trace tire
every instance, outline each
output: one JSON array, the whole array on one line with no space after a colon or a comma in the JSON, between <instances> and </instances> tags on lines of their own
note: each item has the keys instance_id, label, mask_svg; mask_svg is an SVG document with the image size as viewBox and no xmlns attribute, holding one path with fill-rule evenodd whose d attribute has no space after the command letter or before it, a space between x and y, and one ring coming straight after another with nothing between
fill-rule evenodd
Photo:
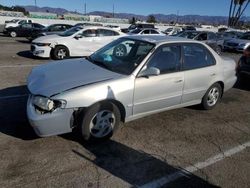
<instances>
[{"instance_id":1,"label":"tire","mask_svg":"<svg viewBox=\"0 0 250 188\"><path fill-rule=\"evenodd\" d=\"M119 110L117 106L112 103L105 102L103 103L99 103L92 106L83 114L84 113L81 113L82 119L79 129L81 134L86 141L96 141L110 138L114 133L117 129L121 120L121 115Z\"/></svg>"},{"instance_id":2,"label":"tire","mask_svg":"<svg viewBox=\"0 0 250 188\"><path fill-rule=\"evenodd\" d=\"M201 102L202 107L206 110L210 110L214 108L217 104L221 98L222 94L222 89L219 83L216 83L214 84L208 89L206 93L202 99L202 104Z\"/></svg>"},{"instance_id":3,"label":"tire","mask_svg":"<svg viewBox=\"0 0 250 188\"><path fill-rule=\"evenodd\" d=\"M222 53L222 47L221 46L217 46L215 50L218 55L221 55Z\"/></svg>"},{"instance_id":4,"label":"tire","mask_svg":"<svg viewBox=\"0 0 250 188\"><path fill-rule=\"evenodd\" d=\"M69 51L67 47L63 46L57 46L52 50L52 54L51 54L53 59L58 60L60 60L65 59L69 57Z\"/></svg>"},{"instance_id":5,"label":"tire","mask_svg":"<svg viewBox=\"0 0 250 188\"><path fill-rule=\"evenodd\" d=\"M13 38L17 37L17 33L15 31L11 31L10 34L11 37Z\"/></svg>"},{"instance_id":6,"label":"tire","mask_svg":"<svg viewBox=\"0 0 250 188\"><path fill-rule=\"evenodd\" d=\"M118 57L123 57L127 55L127 49L125 45L121 44L117 46L114 48L113 56L114 54L114 56L120 58Z\"/></svg>"}]
</instances>

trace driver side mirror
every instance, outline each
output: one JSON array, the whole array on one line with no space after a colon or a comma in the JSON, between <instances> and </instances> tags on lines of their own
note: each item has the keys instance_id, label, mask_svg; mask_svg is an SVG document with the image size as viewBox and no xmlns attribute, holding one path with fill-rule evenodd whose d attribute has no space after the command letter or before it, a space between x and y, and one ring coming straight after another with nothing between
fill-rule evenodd
<instances>
[{"instance_id":1,"label":"driver side mirror","mask_svg":"<svg viewBox=\"0 0 250 188\"><path fill-rule=\"evenodd\" d=\"M78 40L78 39L83 37L82 36L81 34L77 34L74 38Z\"/></svg>"},{"instance_id":2,"label":"driver side mirror","mask_svg":"<svg viewBox=\"0 0 250 188\"><path fill-rule=\"evenodd\" d=\"M160 70L158 68L154 67L149 67L151 68L146 68L146 69L141 71L138 76L140 77L144 77L148 78L150 76L156 76L160 75Z\"/></svg>"}]
</instances>

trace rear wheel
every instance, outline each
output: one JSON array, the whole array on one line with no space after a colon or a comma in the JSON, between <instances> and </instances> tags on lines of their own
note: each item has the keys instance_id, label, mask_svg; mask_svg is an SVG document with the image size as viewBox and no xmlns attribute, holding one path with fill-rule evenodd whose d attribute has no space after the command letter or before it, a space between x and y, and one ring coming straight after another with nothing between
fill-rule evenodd
<instances>
[{"instance_id":1,"label":"rear wheel","mask_svg":"<svg viewBox=\"0 0 250 188\"><path fill-rule=\"evenodd\" d=\"M64 46L57 46L53 49L52 54L52 58L56 60L61 60L69 57L69 50Z\"/></svg>"},{"instance_id":2,"label":"rear wheel","mask_svg":"<svg viewBox=\"0 0 250 188\"><path fill-rule=\"evenodd\" d=\"M15 31L11 31L10 34L10 36L14 38L17 37L17 33Z\"/></svg>"},{"instance_id":3,"label":"rear wheel","mask_svg":"<svg viewBox=\"0 0 250 188\"><path fill-rule=\"evenodd\" d=\"M98 140L110 138L117 129L119 125L121 118L120 112L117 106L112 103L105 102L103 103L99 103L92 106L83 114L82 115L82 121L80 126L80 130L82 135L85 140Z\"/></svg>"},{"instance_id":4,"label":"rear wheel","mask_svg":"<svg viewBox=\"0 0 250 188\"><path fill-rule=\"evenodd\" d=\"M212 85L207 91L202 100L202 104L201 102L203 108L207 110L213 109L219 101L222 95L222 89L220 85L221 84L216 83Z\"/></svg>"}]
</instances>

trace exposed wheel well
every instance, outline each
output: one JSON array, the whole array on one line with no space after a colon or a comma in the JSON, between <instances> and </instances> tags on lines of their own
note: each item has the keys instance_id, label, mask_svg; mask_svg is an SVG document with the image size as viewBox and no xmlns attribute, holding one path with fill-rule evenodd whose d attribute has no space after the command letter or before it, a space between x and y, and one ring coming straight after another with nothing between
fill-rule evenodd
<instances>
[{"instance_id":1,"label":"exposed wheel well","mask_svg":"<svg viewBox=\"0 0 250 188\"><path fill-rule=\"evenodd\" d=\"M219 82L215 82L218 83L221 87L222 91L221 98L223 96L224 92L224 83L221 81L217 81Z\"/></svg>"},{"instance_id":2,"label":"exposed wheel well","mask_svg":"<svg viewBox=\"0 0 250 188\"><path fill-rule=\"evenodd\" d=\"M91 105L92 106L97 104L98 103L112 103L117 106L120 112L121 116L121 121L124 122L125 122L126 112L124 107L123 104L118 101L113 99L108 99L110 100L106 100L100 101ZM73 116L73 121L72 125L74 126L78 126L84 116L84 115L90 106L89 107L79 108L78 110L74 111Z\"/></svg>"}]
</instances>

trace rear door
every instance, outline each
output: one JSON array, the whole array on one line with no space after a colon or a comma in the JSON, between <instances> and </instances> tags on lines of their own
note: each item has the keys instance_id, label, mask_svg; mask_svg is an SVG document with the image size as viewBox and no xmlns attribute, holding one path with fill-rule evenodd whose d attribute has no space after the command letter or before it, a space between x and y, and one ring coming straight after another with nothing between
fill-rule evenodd
<instances>
[{"instance_id":1,"label":"rear door","mask_svg":"<svg viewBox=\"0 0 250 188\"><path fill-rule=\"evenodd\" d=\"M218 70L216 65L216 61L212 54L204 45L195 43L191 43L189 44L183 44L183 64L182 69L184 72L185 82L183 92L182 102L185 103L193 101L201 100L204 95L209 87L214 83L218 74Z\"/></svg>"}]
</instances>

